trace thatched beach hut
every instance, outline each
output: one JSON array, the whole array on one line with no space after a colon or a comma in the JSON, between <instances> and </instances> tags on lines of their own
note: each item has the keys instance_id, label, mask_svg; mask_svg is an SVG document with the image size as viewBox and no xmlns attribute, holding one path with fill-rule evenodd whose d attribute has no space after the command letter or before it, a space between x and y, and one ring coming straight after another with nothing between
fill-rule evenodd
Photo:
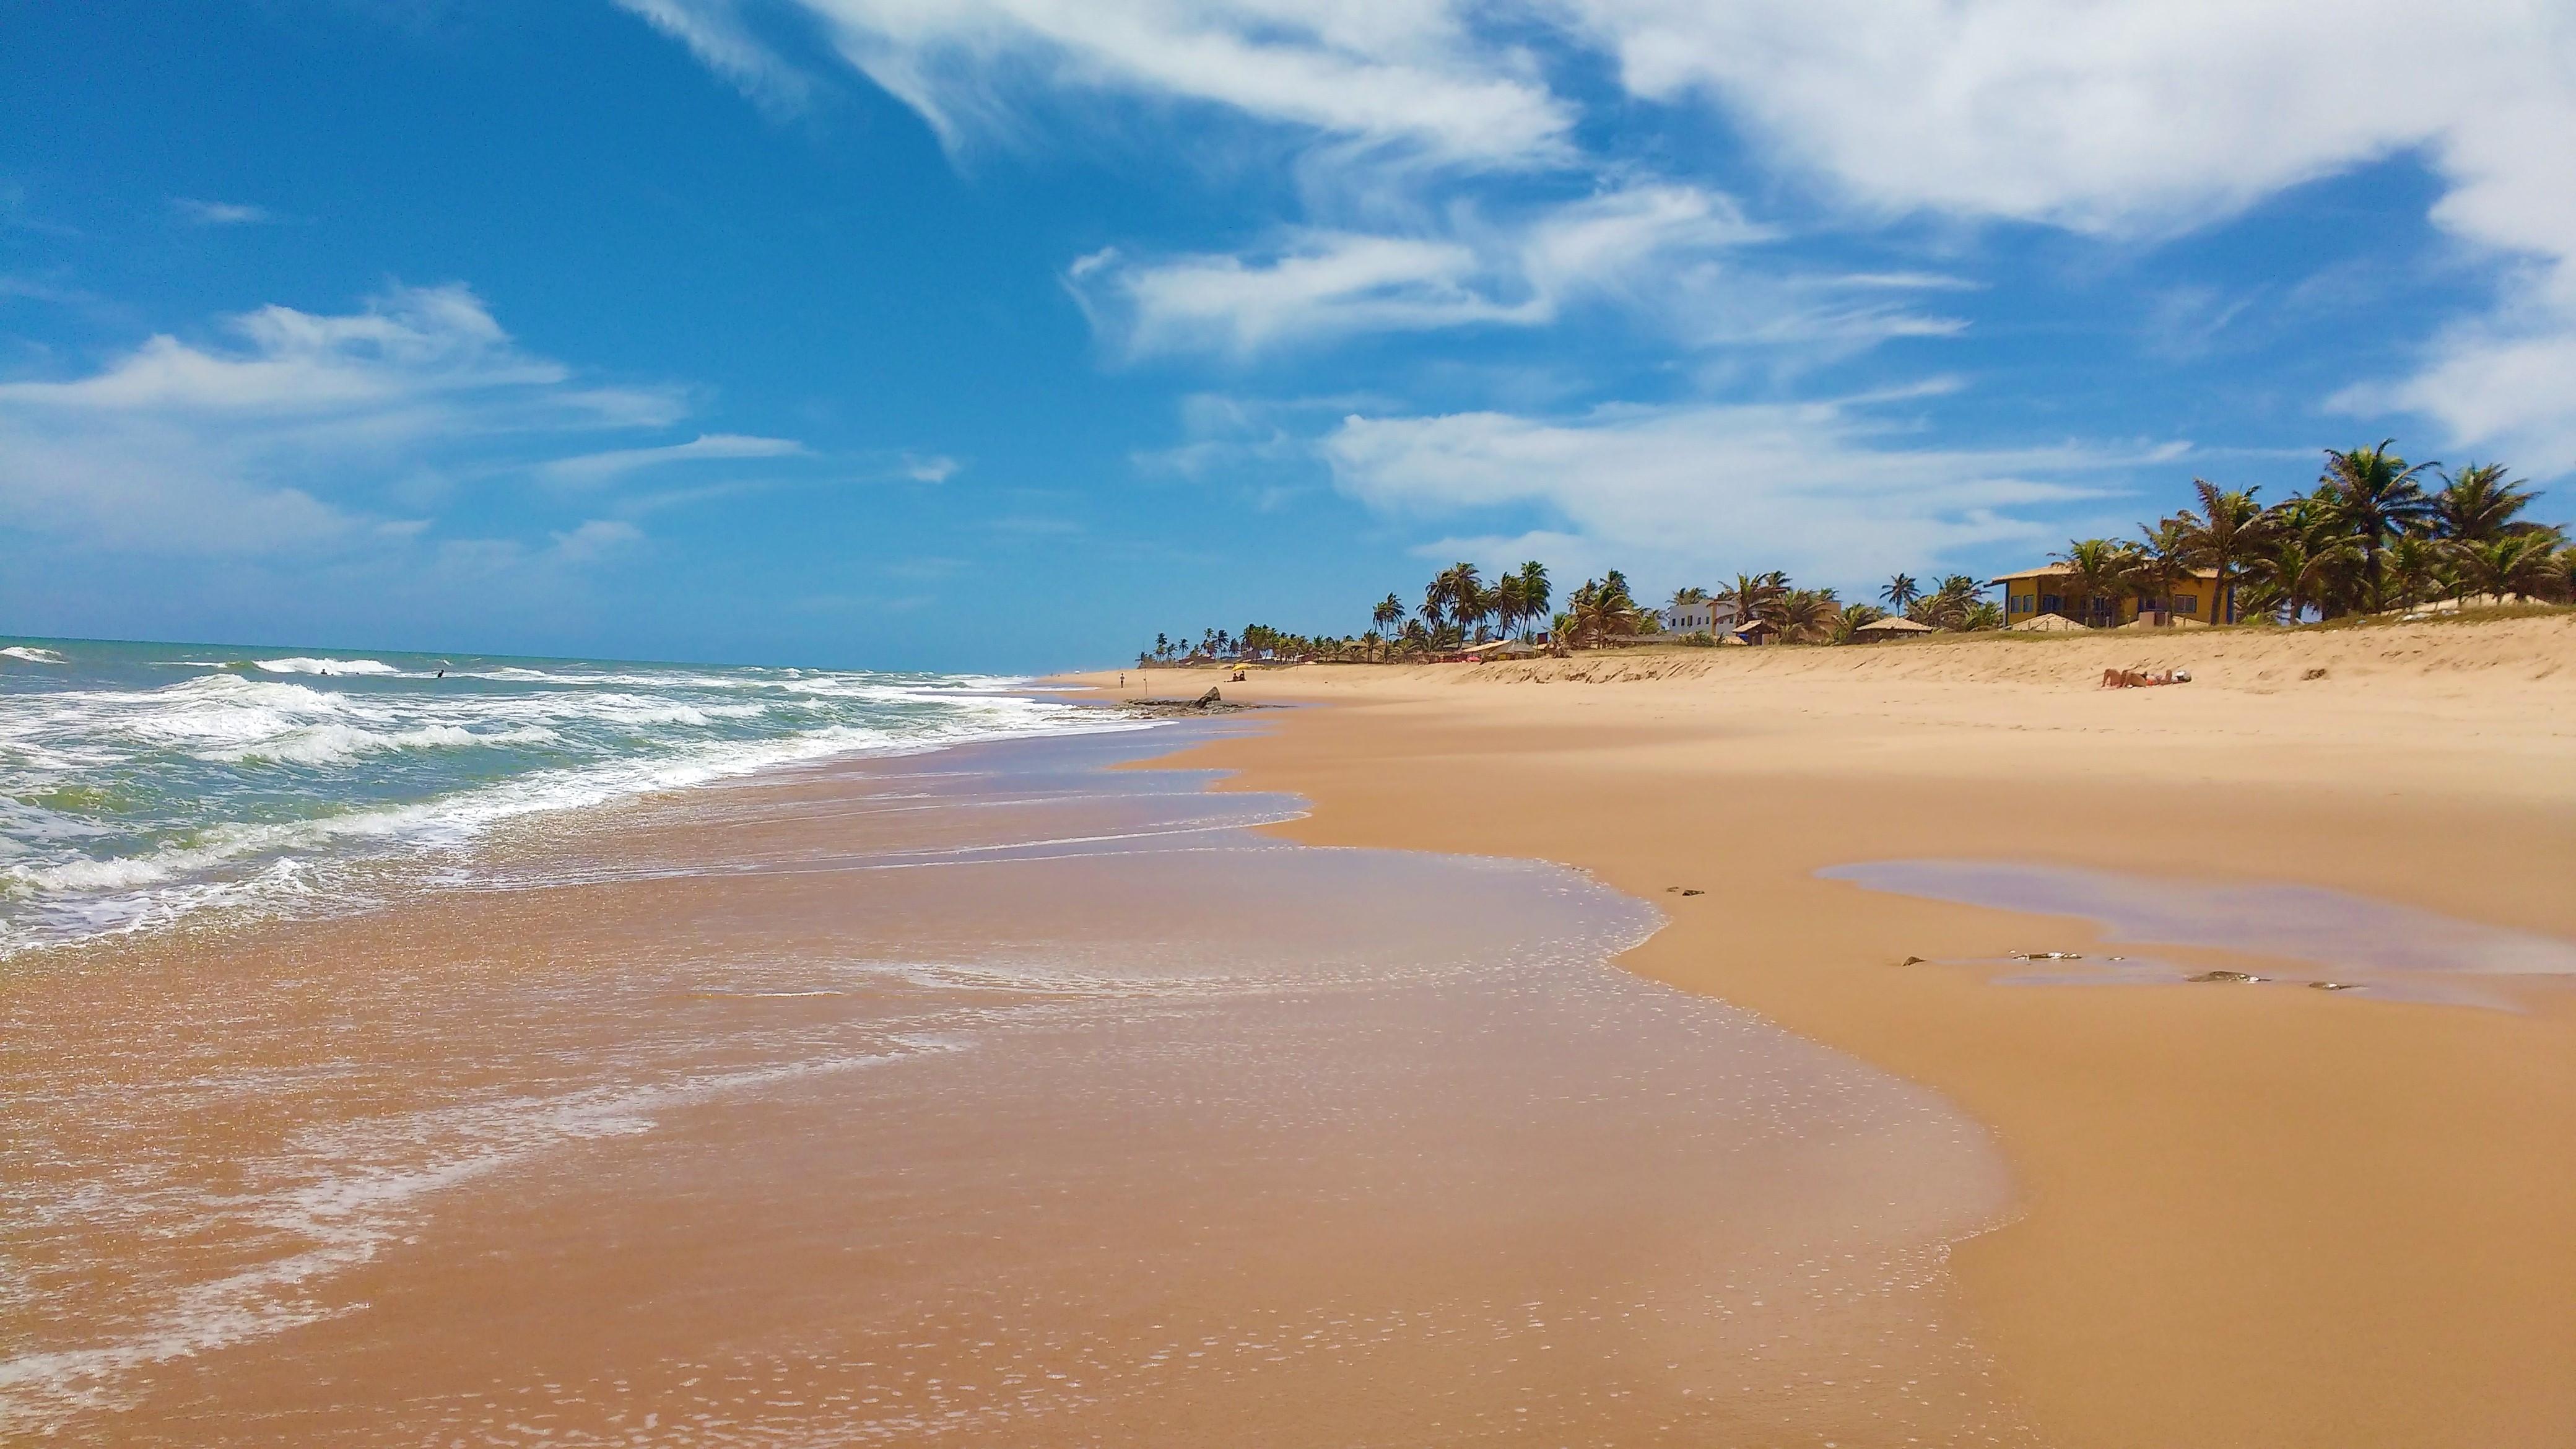
<instances>
[{"instance_id":1,"label":"thatched beach hut","mask_svg":"<svg viewBox=\"0 0 2576 1449\"><path fill-rule=\"evenodd\" d=\"M1933 627L1899 616L1891 616L1858 626L1852 632L1852 638L1862 642L1880 642L1891 639L1938 632Z\"/></svg>"}]
</instances>

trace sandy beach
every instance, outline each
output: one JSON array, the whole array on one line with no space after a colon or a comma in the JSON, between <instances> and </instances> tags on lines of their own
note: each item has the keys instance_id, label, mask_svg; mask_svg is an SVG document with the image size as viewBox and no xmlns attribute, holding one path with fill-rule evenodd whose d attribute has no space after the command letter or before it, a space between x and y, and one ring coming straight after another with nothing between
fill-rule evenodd
<instances>
[{"instance_id":1,"label":"sandy beach","mask_svg":"<svg viewBox=\"0 0 2576 1449\"><path fill-rule=\"evenodd\" d=\"M2039 1444L1959 1317L1948 1249L2003 1219L2009 1184L1990 1134L1937 1095L1724 1004L1620 972L1610 959L1656 928L1654 909L1550 864L1309 847L1253 833L1302 807L1149 761L1237 723L1164 722L1155 730L1004 741L891 758L843 757L532 821L424 879L386 870L371 901L284 919L221 917L21 958L0 982L0 1265L0 1440L96 1444L1239 1444Z\"/></svg>"},{"instance_id":2,"label":"sandy beach","mask_svg":"<svg viewBox=\"0 0 2576 1449\"><path fill-rule=\"evenodd\" d=\"M2576 1437L2576 1000L2562 978L2481 976L2469 1004L2410 999L2401 975L2342 992L2302 988L2335 977L2335 949L2301 953L2294 928L2252 951L2225 942L2124 946L2093 919L1891 894L1817 872L1873 861L2042 863L2177 891L2246 887L2321 931L2489 933L2545 955L2576 936L2576 621L2560 617L2344 630L1996 638L1837 649L1659 650L1478 666L1293 667L1220 684L1230 701L1331 705L1261 716L1271 727L1186 757L1236 771L1233 787L1307 796L1312 815L1276 829L1298 840L1561 861L1665 910L1668 924L1622 960L1637 973L1714 996L1939 1093L1994 1129L2015 1179L2015 1215L1953 1255L1971 1327L2042 1442L2074 1446L2561 1446ZM2179 969L2271 978L2119 986L2014 984L2016 953L2146 953ZM2106 666L2190 668L2187 687L2098 690ZM1130 695L1196 695L1211 671L1130 673Z\"/></svg>"}]
</instances>

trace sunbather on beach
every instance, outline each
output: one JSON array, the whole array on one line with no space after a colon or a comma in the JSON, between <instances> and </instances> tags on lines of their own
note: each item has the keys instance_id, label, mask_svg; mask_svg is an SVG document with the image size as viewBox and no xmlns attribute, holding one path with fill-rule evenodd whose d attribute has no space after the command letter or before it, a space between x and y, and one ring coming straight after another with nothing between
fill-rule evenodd
<instances>
[{"instance_id":1,"label":"sunbather on beach","mask_svg":"<svg viewBox=\"0 0 2576 1449\"><path fill-rule=\"evenodd\" d=\"M2190 682L2191 676L2188 671L2170 669L2161 671L2106 669L2100 688L2122 688L2149 687Z\"/></svg>"}]
</instances>

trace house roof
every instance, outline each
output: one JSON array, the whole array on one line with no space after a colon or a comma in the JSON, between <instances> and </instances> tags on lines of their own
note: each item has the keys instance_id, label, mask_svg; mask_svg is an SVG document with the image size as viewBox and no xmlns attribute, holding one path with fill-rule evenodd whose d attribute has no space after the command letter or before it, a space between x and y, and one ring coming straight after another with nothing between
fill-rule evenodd
<instances>
[{"instance_id":1,"label":"house roof","mask_svg":"<svg viewBox=\"0 0 2576 1449\"><path fill-rule=\"evenodd\" d=\"M2051 564L1998 575L1989 581L1990 585L2000 585L2008 582L2053 577L2071 577L2074 571L2061 564ZM2192 569L2184 571L2193 577L2214 582L2217 577L2216 569Z\"/></svg>"},{"instance_id":2,"label":"house roof","mask_svg":"<svg viewBox=\"0 0 2576 1449\"><path fill-rule=\"evenodd\" d=\"M1937 632L1932 627L1900 616L1891 616L1858 626L1854 632L1878 631L1894 633Z\"/></svg>"}]
</instances>

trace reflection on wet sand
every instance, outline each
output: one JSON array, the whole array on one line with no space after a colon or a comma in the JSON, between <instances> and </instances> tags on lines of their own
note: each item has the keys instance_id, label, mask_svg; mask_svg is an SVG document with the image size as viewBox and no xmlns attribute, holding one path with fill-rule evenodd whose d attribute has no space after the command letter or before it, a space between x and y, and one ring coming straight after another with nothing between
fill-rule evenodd
<instances>
[{"instance_id":1,"label":"reflection on wet sand","mask_svg":"<svg viewBox=\"0 0 2576 1449\"><path fill-rule=\"evenodd\" d=\"M121 942L50 961L0 991L15 1108L0 1131L0 1430L129 1443L1309 1443L2023 1442L1949 1298L1946 1246L1998 1220L2006 1185L1984 1134L1937 1099L1722 1006L1629 978L1605 962L1654 926L1650 910L1548 866L1286 846L1249 831L1293 802L1204 793L1196 775L1104 769L1155 745L1095 736L820 767L668 797L505 841L468 877L362 917Z\"/></svg>"},{"instance_id":2,"label":"reflection on wet sand","mask_svg":"<svg viewBox=\"0 0 2576 1449\"><path fill-rule=\"evenodd\" d=\"M2576 978L2576 942L2478 923L2325 888L2264 882L2177 880L2081 868L2007 861L1919 859L1871 862L1826 868L1817 874L1873 890L2025 913L2081 917L2100 923L2107 941L2204 950L2292 963L2291 968L2229 969L2237 963L2186 962L2162 956L2085 955L2059 951L2026 953L2014 959L2046 967L2001 978L2015 984L2293 983L2390 999L2509 1007L2512 982Z\"/></svg>"}]
</instances>

